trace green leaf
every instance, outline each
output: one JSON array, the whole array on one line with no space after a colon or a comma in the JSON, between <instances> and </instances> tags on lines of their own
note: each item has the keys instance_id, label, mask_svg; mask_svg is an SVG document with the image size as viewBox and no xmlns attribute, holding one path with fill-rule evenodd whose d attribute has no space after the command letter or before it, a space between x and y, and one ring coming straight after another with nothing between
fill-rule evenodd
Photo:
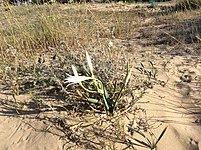
<instances>
[{"instance_id":1,"label":"green leaf","mask_svg":"<svg viewBox=\"0 0 201 150\"><path fill-rule=\"evenodd\" d=\"M94 103L98 103L100 102L96 99L88 98L85 98L90 102Z\"/></svg>"},{"instance_id":2,"label":"green leaf","mask_svg":"<svg viewBox=\"0 0 201 150\"><path fill-rule=\"evenodd\" d=\"M120 91L119 92L114 104L113 111L116 110L117 106L118 107L120 99L122 95L123 90L128 83L129 79L130 79L133 67L129 70L128 68L128 64L127 66L127 73L125 77L124 82L122 86Z\"/></svg>"},{"instance_id":3,"label":"green leaf","mask_svg":"<svg viewBox=\"0 0 201 150\"><path fill-rule=\"evenodd\" d=\"M109 95L105 86L103 86L104 94L103 95L104 105L107 111L109 111L112 106L109 96Z\"/></svg>"}]
</instances>

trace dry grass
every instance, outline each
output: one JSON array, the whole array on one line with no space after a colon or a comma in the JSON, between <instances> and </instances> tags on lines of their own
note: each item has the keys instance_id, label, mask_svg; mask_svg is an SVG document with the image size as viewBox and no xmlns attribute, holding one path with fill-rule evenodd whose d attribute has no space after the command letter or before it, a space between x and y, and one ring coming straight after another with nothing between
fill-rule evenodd
<instances>
[{"instance_id":1,"label":"dry grass","mask_svg":"<svg viewBox=\"0 0 201 150\"><path fill-rule=\"evenodd\" d=\"M199 0L177 0L176 3L176 9L179 10L188 10L199 9L201 6L201 1Z\"/></svg>"},{"instance_id":2,"label":"dry grass","mask_svg":"<svg viewBox=\"0 0 201 150\"><path fill-rule=\"evenodd\" d=\"M63 76L72 63L78 64L82 64L81 52L88 50L97 62L97 66L95 66L98 73L100 70L108 81L118 69L122 70L125 66L116 66L117 63L125 64L125 58L121 58L127 54L118 49L108 48L109 39L114 37L124 39L131 38L136 26L140 26L140 19L133 14L124 12L122 13L106 12L102 13L89 10L87 6L83 5L81 6L76 4L72 4L66 9L64 11L61 5L50 5L26 7L21 6L19 7L12 7L7 11L2 11L1 20L0 38L1 46L0 48L1 52L1 77L7 81L7 79L14 84L20 84L16 87L21 87L21 82L27 82L25 81L18 81L23 79L29 81L32 77L35 81L30 82L36 82L43 80L48 80L52 77L49 70L58 72L58 76ZM110 68L106 68L108 63L113 64ZM25 79L24 76L28 76ZM96 68L101 68L101 70ZM64 79L64 77L59 79Z\"/></svg>"}]
</instances>

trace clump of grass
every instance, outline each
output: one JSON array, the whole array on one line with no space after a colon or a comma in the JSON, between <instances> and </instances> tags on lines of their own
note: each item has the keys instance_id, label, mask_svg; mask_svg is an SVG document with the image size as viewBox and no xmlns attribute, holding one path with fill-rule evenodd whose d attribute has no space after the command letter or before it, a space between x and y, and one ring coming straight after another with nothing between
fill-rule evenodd
<instances>
[{"instance_id":1,"label":"clump of grass","mask_svg":"<svg viewBox=\"0 0 201 150\"><path fill-rule=\"evenodd\" d=\"M155 67L154 66L153 62L149 61L149 65L150 66L146 67L141 63L139 67L136 67L137 70L141 72L140 73L144 75L146 77L147 77L144 82L145 87L147 87L152 88L151 81L152 79L156 80L157 71Z\"/></svg>"},{"instance_id":2,"label":"clump of grass","mask_svg":"<svg viewBox=\"0 0 201 150\"><path fill-rule=\"evenodd\" d=\"M150 138L140 131L134 128L135 127L128 126L128 128L130 132L134 132L138 134L142 139L143 137L143 140L140 140L134 137L132 137L133 142L131 142L132 144L137 146L146 148L151 150L155 150L157 149L157 145L164 135L165 131L166 133L167 127L165 127L155 142L153 139L154 138Z\"/></svg>"},{"instance_id":3,"label":"clump of grass","mask_svg":"<svg viewBox=\"0 0 201 150\"><path fill-rule=\"evenodd\" d=\"M175 5L176 10L185 10L183 11L187 10L191 10L196 9L201 7L201 0L177 0L176 7Z\"/></svg>"}]
</instances>

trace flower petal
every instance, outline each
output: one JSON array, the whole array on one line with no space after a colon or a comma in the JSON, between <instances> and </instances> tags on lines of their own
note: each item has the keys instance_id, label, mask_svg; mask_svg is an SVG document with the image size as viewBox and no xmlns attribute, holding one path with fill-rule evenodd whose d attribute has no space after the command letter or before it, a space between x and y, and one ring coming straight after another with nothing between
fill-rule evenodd
<instances>
[{"instance_id":1,"label":"flower petal","mask_svg":"<svg viewBox=\"0 0 201 150\"><path fill-rule=\"evenodd\" d=\"M75 76L78 76L78 73L75 66L74 65L70 66L72 67L73 72Z\"/></svg>"},{"instance_id":2,"label":"flower petal","mask_svg":"<svg viewBox=\"0 0 201 150\"><path fill-rule=\"evenodd\" d=\"M69 76L69 77L65 79L64 83L76 83L74 84L79 83L83 81L88 80L94 79L93 78L85 76Z\"/></svg>"},{"instance_id":3,"label":"flower petal","mask_svg":"<svg viewBox=\"0 0 201 150\"><path fill-rule=\"evenodd\" d=\"M87 51L86 50L86 55L88 66L90 70L92 76L93 78L93 69L91 60L89 55Z\"/></svg>"}]
</instances>

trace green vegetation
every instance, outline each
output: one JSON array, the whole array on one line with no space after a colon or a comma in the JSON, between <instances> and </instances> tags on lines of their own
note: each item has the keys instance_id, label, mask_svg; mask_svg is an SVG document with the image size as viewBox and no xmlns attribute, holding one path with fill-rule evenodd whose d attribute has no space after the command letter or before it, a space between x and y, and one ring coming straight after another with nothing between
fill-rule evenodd
<instances>
[{"instance_id":1,"label":"green vegetation","mask_svg":"<svg viewBox=\"0 0 201 150\"><path fill-rule=\"evenodd\" d=\"M127 84L131 76L132 68L130 70L127 65L127 72L124 80L122 85L118 85L120 84L116 82L112 85L107 85L103 83L103 80L98 77L95 76L93 72L93 69L90 57L86 51L87 65L88 63L89 72L88 70L84 70L86 71L86 76L79 76L75 66L72 66L73 72L74 72L74 76L69 75L69 76L66 80L67 83L78 84L81 86L84 91L85 92L82 92L78 90L77 91L81 97L81 98L85 98L89 101L96 104L101 104L104 106L105 110L109 112L111 114L113 114L117 108L120 102L122 95ZM107 87L114 87L108 91ZM90 82L86 82L90 80L92 81ZM91 96L97 98L91 98ZM85 95L89 95L89 97L87 96Z\"/></svg>"}]
</instances>

